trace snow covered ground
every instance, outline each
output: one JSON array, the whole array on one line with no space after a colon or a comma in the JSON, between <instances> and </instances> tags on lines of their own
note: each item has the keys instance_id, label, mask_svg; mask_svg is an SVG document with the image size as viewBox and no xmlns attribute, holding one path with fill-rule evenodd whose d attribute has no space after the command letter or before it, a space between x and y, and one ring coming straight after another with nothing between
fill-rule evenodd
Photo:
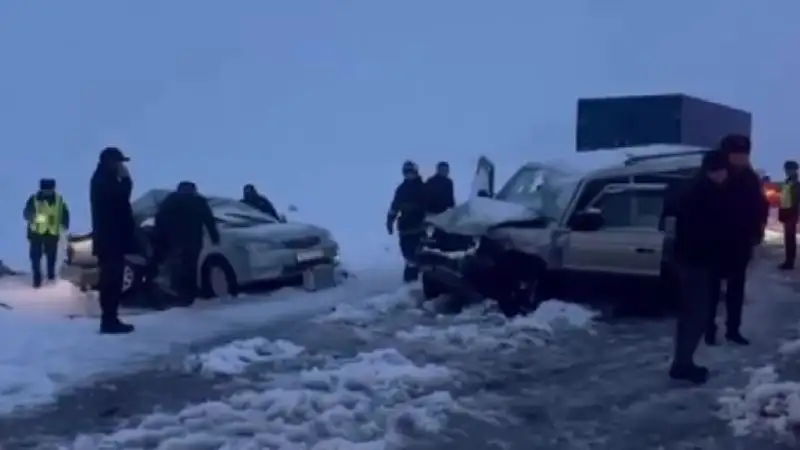
<instances>
[{"instance_id":1,"label":"snow covered ground","mask_svg":"<svg viewBox=\"0 0 800 450\"><path fill-rule=\"evenodd\" d=\"M0 308L0 400L0 413L8 413L17 408L50 402L65 389L82 385L120 372L141 370L157 357L180 351L188 346L227 335L240 335L250 329L264 326L274 321L326 310L343 303L355 302L382 292L392 291L400 285L396 255L384 255L385 264L376 267L354 270L354 276L335 289L313 293L306 293L290 288L261 296L245 296L235 299L197 304L191 309L175 309L156 314L137 315L126 319L137 326L137 333L125 336L104 336L97 333L98 319L83 317L68 319L64 316L76 314L84 316L86 312L97 308L94 300L79 292L66 282L58 282L36 291L30 289L27 280L4 279L0 284L0 301L13 309Z\"/></svg>"},{"instance_id":2,"label":"snow covered ground","mask_svg":"<svg viewBox=\"0 0 800 450\"><path fill-rule=\"evenodd\" d=\"M738 407L733 400L720 402L720 395L735 397L732 387L744 387L743 394L762 381L749 383L745 367L763 367L776 361L774 348L788 337L796 337L800 313L790 283L765 266L755 268L748 296L745 331L754 343L749 347L722 346L701 349L698 358L712 368L713 378L707 386L689 387L672 383L666 377L672 345L673 322L603 318L580 306L550 300L530 317L508 321L489 308L476 307L454 316L437 315L434 307L419 307L417 287L407 287L340 305L316 317L278 321L243 338L200 349L155 372L140 374L74 393L48 412L31 419L0 421L0 432L19 448L79 450L106 449L313 449L318 450L471 448L640 450L644 448L723 450L782 449L774 434L732 434L727 422L756 402L752 393ZM760 389L787 394L793 384ZM773 381L763 369L759 380Z\"/></svg>"}]
</instances>

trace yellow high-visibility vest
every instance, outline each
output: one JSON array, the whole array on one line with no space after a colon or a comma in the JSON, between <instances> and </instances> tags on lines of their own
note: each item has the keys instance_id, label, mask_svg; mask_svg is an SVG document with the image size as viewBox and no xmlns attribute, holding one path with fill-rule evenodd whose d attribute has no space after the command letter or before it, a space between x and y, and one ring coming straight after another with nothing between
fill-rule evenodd
<instances>
[{"instance_id":1,"label":"yellow high-visibility vest","mask_svg":"<svg viewBox=\"0 0 800 450\"><path fill-rule=\"evenodd\" d=\"M61 196L56 193L55 199L52 203L41 200L34 200L34 206L35 210L33 220L30 224L30 228L33 233L40 235L45 235L58 236L61 230L61 226L63 205L63 200Z\"/></svg>"}]
</instances>

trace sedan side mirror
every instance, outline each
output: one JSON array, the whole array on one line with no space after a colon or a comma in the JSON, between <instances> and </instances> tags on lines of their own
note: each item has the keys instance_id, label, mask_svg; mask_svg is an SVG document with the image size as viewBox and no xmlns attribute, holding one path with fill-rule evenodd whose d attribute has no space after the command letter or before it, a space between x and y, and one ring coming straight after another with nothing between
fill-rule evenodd
<instances>
[{"instance_id":1,"label":"sedan side mirror","mask_svg":"<svg viewBox=\"0 0 800 450\"><path fill-rule=\"evenodd\" d=\"M601 211L594 209L589 209L578 212L573 215L568 224L570 229L576 231L582 231L587 232L596 231L602 228L604 224L604 220Z\"/></svg>"}]
</instances>

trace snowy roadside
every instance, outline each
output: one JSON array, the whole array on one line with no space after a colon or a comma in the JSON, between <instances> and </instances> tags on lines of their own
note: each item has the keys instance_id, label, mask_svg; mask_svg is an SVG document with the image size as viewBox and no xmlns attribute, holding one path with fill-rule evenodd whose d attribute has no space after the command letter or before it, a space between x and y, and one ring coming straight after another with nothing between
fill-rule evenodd
<instances>
[{"instance_id":1,"label":"snowy roadside","mask_svg":"<svg viewBox=\"0 0 800 450\"><path fill-rule=\"evenodd\" d=\"M114 448L179 449L312 449L316 450L466 448L480 441L484 448L529 449L595 448L599 449L696 448L711 450L754 448L779 449L770 437L734 437L717 417L719 391L743 383L741 367L762 365L769 360L768 350L786 335L785 325L800 318L784 285L755 282L751 288L746 332L755 342L751 347L702 348L699 359L711 365L715 375L706 387L673 386L666 377L674 327L672 321L595 322L593 313L579 306L551 300L530 317L508 321L488 309L474 308L455 316L440 316L418 307L417 300L401 291L374 297L357 305L342 305L311 323L296 323L294 329L275 330L187 357L181 369L196 379L213 380L226 386L208 399L131 415L114 426L59 441L65 450Z\"/></svg>"},{"instance_id":2,"label":"snowy roadside","mask_svg":"<svg viewBox=\"0 0 800 450\"><path fill-rule=\"evenodd\" d=\"M28 311L0 309L0 338L4 343L0 350L0 415L51 402L66 390L93 383L111 376L143 370L161 357L191 350L206 343L229 336L240 336L274 322L319 313L343 303L357 302L383 292L391 291L402 285L397 279L398 268L384 265L378 268L357 272L357 277L334 289L313 293L302 292L295 289L286 289L262 296L248 296L235 300L200 303L189 309L177 309L155 314L138 315L128 319L138 327L135 334L123 336L102 336L97 334L97 321L89 318L66 319L58 316L38 314L39 310L47 308L46 301L56 302L65 300L66 296L38 299L29 292L18 290L0 291L0 295L24 293L30 297L21 300L31 304ZM39 295L49 295L44 289ZM57 305L48 305L54 310Z\"/></svg>"},{"instance_id":3,"label":"snowy roadside","mask_svg":"<svg viewBox=\"0 0 800 450\"><path fill-rule=\"evenodd\" d=\"M551 300L532 316L508 321L495 312L477 308L456 316L439 316L418 308L416 295L403 288L393 293L378 295L358 304L344 304L312 321L300 321L263 331L262 335L237 341L186 357L178 371L195 379L205 379L217 387L206 401L191 401L187 406L159 407L147 413L129 415L112 431L108 427L60 442L61 448L78 450L107 448L210 449L386 449L423 441L442 432L452 419L474 421L492 426L505 418L503 410L485 407L497 396L485 389L486 379L469 372L476 358L485 360L489 356L511 358L520 353L543 351L554 343L561 331L590 330L594 313L581 307ZM31 438L29 432L19 437Z\"/></svg>"}]
</instances>

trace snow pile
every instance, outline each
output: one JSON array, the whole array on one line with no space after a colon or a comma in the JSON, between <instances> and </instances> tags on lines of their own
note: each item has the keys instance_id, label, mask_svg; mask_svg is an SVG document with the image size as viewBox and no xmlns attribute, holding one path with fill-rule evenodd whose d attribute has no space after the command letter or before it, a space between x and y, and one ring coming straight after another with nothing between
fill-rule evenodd
<instances>
[{"instance_id":1,"label":"snow pile","mask_svg":"<svg viewBox=\"0 0 800 450\"><path fill-rule=\"evenodd\" d=\"M118 430L108 435L79 436L68 448L79 450L103 448L147 448L162 449L187 448L250 449L381 450L401 446L405 439L438 432L444 426L449 415L463 409L446 390L455 374L446 367L432 364L417 365L394 349L383 349L357 355L349 359L330 359L325 366L297 373L290 377L280 377L285 384L265 390L241 392L225 399L190 406L175 414L156 413L146 417L136 427Z\"/></svg>"},{"instance_id":2,"label":"snow pile","mask_svg":"<svg viewBox=\"0 0 800 450\"><path fill-rule=\"evenodd\" d=\"M98 335L99 320L82 317L67 319L61 314L53 315L52 311L68 312L70 301L85 309L86 298L79 299L69 284L59 283L34 291L21 281L0 284L0 301L11 304L12 309L0 308L0 403L0 414L8 413L19 407L29 407L49 402L66 389L93 382L100 378L139 370L152 362L155 357L171 353L180 348L230 333L241 333L293 317L305 317L318 314L340 304L366 299L398 288L401 284L393 267L377 267L357 273L359 277L337 288L311 293L288 289L261 296L254 296L223 302L201 302L190 308L180 308L154 314L145 314L127 318L138 328L135 333L123 336ZM241 365L249 358L239 355Z\"/></svg>"},{"instance_id":3,"label":"snow pile","mask_svg":"<svg viewBox=\"0 0 800 450\"><path fill-rule=\"evenodd\" d=\"M416 301L409 288L403 288L393 292L371 297L365 301L356 303L341 303L333 308L332 312L316 319L317 322L339 322L361 326L369 324L377 320L400 310L404 310L416 306Z\"/></svg>"},{"instance_id":4,"label":"snow pile","mask_svg":"<svg viewBox=\"0 0 800 450\"><path fill-rule=\"evenodd\" d=\"M526 316L521 316L508 320L502 315L492 312L488 313L480 307L465 311L455 318L456 323L444 326L440 325L429 326L418 325L408 331L399 331L396 335L399 339L409 342L428 343L430 348L452 352L472 352L478 350L487 350L492 351L517 348L521 345L528 344L543 345L550 334L559 329L570 328L589 328L597 313L581 306L556 300L551 300L541 304L536 311ZM450 320L445 316L442 320Z\"/></svg>"},{"instance_id":5,"label":"snow pile","mask_svg":"<svg viewBox=\"0 0 800 450\"><path fill-rule=\"evenodd\" d=\"M262 337L258 337L244 340L234 341L222 346L215 348L208 352L188 357L184 364L188 370L205 374L233 375L242 374L251 366L255 364L291 359L301 354L305 349L301 346L285 340L271 341Z\"/></svg>"},{"instance_id":6,"label":"snow pile","mask_svg":"<svg viewBox=\"0 0 800 450\"><path fill-rule=\"evenodd\" d=\"M800 383L794 382L781 382L774 366L767 366L757 369L749 369L750 379L744 390L729 389L719 400L722 407L721 412L721 417L729 422L734 434L738 436L769 434L794 442L800 437Z\"/></svg>"}]
</instances>

